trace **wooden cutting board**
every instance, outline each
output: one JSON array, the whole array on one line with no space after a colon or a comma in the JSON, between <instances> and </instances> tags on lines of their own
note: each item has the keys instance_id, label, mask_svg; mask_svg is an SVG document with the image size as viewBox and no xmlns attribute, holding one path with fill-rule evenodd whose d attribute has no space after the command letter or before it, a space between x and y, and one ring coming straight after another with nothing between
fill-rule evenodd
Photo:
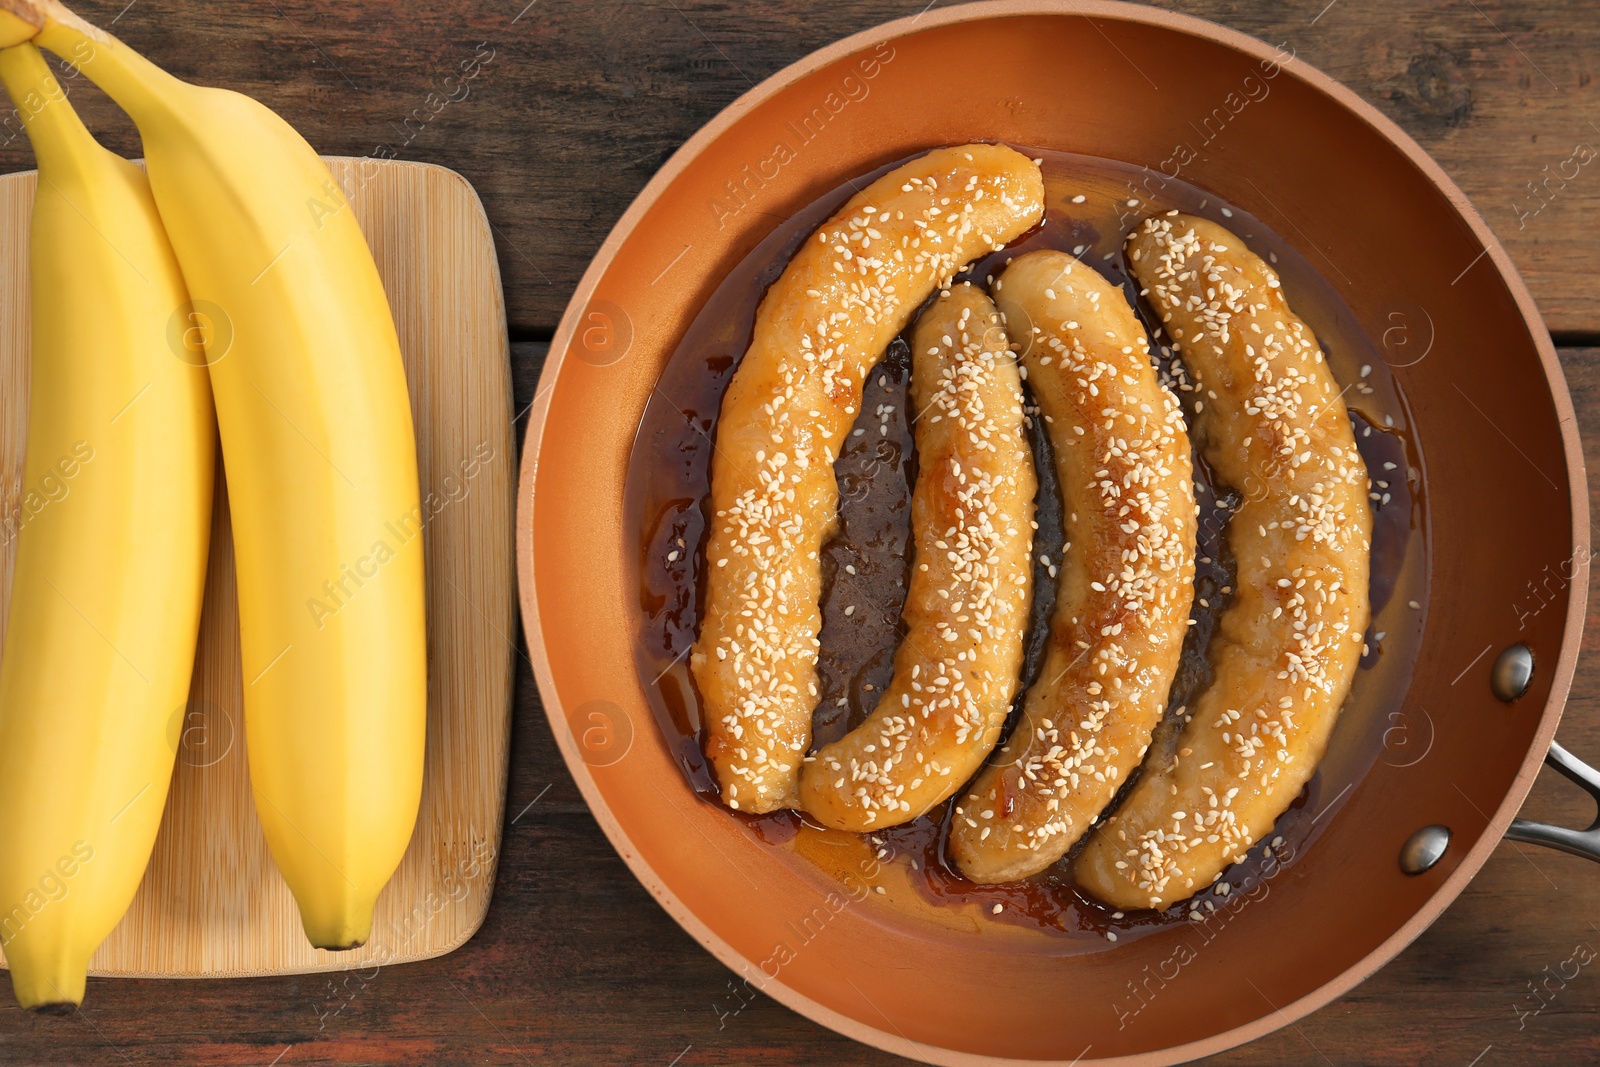
<instances>
[{"instance_id":1,"label":"wooden cutting board","mask_svg":"<svg viewBox=\"0 0 1600 1067\"><path fill-rule=\"evenodd\" d=\"M505 795L515 644L513 510L516 474L504 299L490 229L480 201L468 182L448 169L416 163L330 158L329 165L351 200L370 244L396 317L416 426L423 500L436 493L439 507L427 527L429 696L424 787L417 829L400 867L379 901L373 937L361 950L331 954L308 945L290 891L273 865L251 803L244 746L242 686L231 537L220 461L211 554L197 659L189 702L172 713L182 720L173 785L149 868L129 912L92 959L90 974L110 976L220 977L366 968L439 956L465 943L485 917L494 881ZM0 175L0 515L19 508L27 407L29 313L26 242L36 174ZM0 553L0 591L9 590L15 539Z\"/></svg>"}]
</instances>

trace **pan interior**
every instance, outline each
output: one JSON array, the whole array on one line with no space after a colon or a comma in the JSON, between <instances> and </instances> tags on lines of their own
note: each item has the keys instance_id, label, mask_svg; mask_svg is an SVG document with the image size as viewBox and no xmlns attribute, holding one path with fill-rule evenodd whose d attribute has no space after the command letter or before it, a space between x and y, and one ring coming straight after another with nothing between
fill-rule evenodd
<instances>
[{"instance_id":1,"label":"pan interior","mask_svg":"<svg viewBox=\"0 0 1600 1067\"><path fill-rule=\"evenodd\" d=\"M1553 692L1577 569L1561 385L1551 385L1515 279L1506 276L1431 172L1286 54L1179 18L1099 15L945 15L885 40L859 41L745 99L672 162L621 226L569 311L552 353L547 412L529 447L533 507L523 588L544 697L573 771L609 835L666 906L749 983L858 1038L949 1063L964 1055L1065 1061L1143 1055L1158 1063L1237 1042L1288 1021L1352 984L1447 904L1461 881L1440 892L1506 805L1521 802L1530 747L1553 727L1564 692ZM1363 675L1346 764L1329 769L1298 811L1306 847L1259 878L1218 921L1157 924L1112 943L1090 922L1066 932L979 919L983 899L919 908L907 865L856 844L824 842L802 859L781 825L753 827L700 798L683 769L693 746L657 726L658 692L633 670L645 619L671 591L650 590L637 562L662 549L660 515L682 493L645 506L626 489L639 430L705 419L672 358L724 281L766 241L780 269L784 236L808 207L825 211L840 184L937 145L990 139L1127 165L1167 183L1134 195L1157 199L1184 183L1232 205L1276 245L1296 305L1327 344L1340 380L1374 383L1368 419L1394 418L1406 443L1404 469L1417 471L1408 547L1418 555L1378 619L1396 649ZM1529 643L1539 664L1529 695L1507 708L1487 690L1492 653L1515 640ZM1456 836L1443 862L1419 878L1401 875L1395 857L1409 833L1429 822L1450 825Z\"/></svg>"},{"instance_id":2,"label":"pan interior","mask_svg":"<svg viewBox=\"0 0 1600 1067\"><path fill-rule=\"evenodd\" d=\"M1298 859L1379 757L1404 758L1413 753L1396 730L1420 643L1426 587L1423 452L1382 349L1358 327L1354 314L1312 263L1252 214L1184 181L1111 160L1017 145L1043 165L1048 212L1045 223L1018 242L971 265L960 278L983 285L1014 257L1042 247L1069 251L1119 284L1154 338L1161 322L1127 271L1124 240L1144 219L1173 209L1202 214L1228 226L1278 269L1289 298L1320 338L1351 413L1355 438L1373 478L1372 621L1357 683L1317 775L1275 829L1223 883L1166 912L1116 915L1074 889L1063 862L1037 880L984 888L965 881L944 859L955 797L912 823L865 836L827 830L786 811L755 817L732 814L754 837L831 875L838 888L847 888L862 862L885 864L884 878L909 890L875 895L868 914L885 923L1004 926L1036 931L1031 950L1048 955L1095 951L1186 923L1227 924L1251 897L1250 889ZM704 714L688 667L707 576L704 541L717 418L723 394L750 340L756 309L771 282L823 218L894 163L848 179L780 225L729 273L686 330L648 403L630 461L625 528L639 545L636 668L656 723L677 756L686 781L707 803L718 804L717 786L704 757ZM820 684L813 749L837 739L865 719L891 679L910 561L910 499L916 461L911 425L909 328L870 376L860 413L835 466L841 489L839 534L824 548ZM1222 485L1196 455L1198 526L1196 602L1180 668L1147 763L1170 762L1187 708L1212 679L1207 648L1232 597L1236 569L1227 538L1233 508L1259 485ZM1041 477L1024 685L1033 684L1042 668L1056 593L1053 570L1069 537L1044 424L1035 418L1028 429ZM1159 339L1154 347L1162 375L1182 398L1191 421L1202 394L1184 390L1184 368Z\"/></svg>"}]
</instances>

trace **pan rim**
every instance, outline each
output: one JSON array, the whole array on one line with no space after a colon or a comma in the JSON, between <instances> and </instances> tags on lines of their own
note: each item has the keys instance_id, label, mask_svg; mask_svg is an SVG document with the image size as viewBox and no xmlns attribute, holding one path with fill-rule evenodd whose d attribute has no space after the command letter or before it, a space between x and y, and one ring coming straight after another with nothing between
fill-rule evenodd
<instances>
[{"instance_id":1,"label":"pan rim","mask_svg":"<svg viewBox=\"0 0 1600 1067\"><path fill-rule=\"evenodd\" d=\"M529 656L546 715L565 762L602 830L635 877L684 930L734 973L747 973L754 965L686 907L632 845L565 730L539 618L533 548L534 486L550 397L583 309L626 240L660 197L701 151L763 102L810 73L875 46L935 28L981 20L1037 16L1065 16L1155 26L1214 43L1259 60L1271 60L1278 52L1260 39L1200 18L1115 0L992 0L962 4L869 27L800 58L746 91L687 139L643 188L611 230L580 279L555 332L528 415L517 500L517 552L519 595ZM1303 997L1257 1019L1186 1044L1092 1062L1118 1067L1165 1067L1237 1047L1293 1023L1345 994L1393 959L1428 928L1461 893L1500 842L1533 785L1559 725L1575 671L1586 612L1587 582L1573 581L1548 697L1535 735L1518 772L1475 845L1411 918L1359 961ZM1459 187L1409 134L1348 87L1297 57L1281 69L1332 100L1394 146L1441 191L1484 250L1516 304L1537 351L1559 425L1568 481L1573 558L1590 559L1587 480L1574 407L1552 340L1525 282L1489 226ZM774 978L762 990L786 1006L855 1041L941 1067L994 1067L1051 1062L984 1055L924 1044L833 1010Z\"/></svg>"}]
</instances>

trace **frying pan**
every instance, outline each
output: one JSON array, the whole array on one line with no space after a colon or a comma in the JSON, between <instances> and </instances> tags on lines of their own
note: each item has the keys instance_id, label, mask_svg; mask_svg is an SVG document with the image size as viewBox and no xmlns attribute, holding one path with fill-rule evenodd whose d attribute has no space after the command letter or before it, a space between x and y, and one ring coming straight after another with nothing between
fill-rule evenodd
<instances>
[{"instance_id":1,"label":"frying pan","mask_svg":"<svg viewBox=\"0 0 1600 1067\"><path fill-rule=\"evenodd\" d=\"M739 99L682 147L625 213L584 275L552 344L528 426L517 517L521 603L539 689L567 764L611 843L666 910L746 983L842 1034L928 1063L1085 1062L1168 1064L1219 1051L1288 1024L1346 992L1416 938L1457 896L1504 835L1600 857L1600 834L1512 821L1544 759L1600 797L1600 776L1552 743L1578 654L1590 555L1586 485L1573 410L1548 334L1507 255L1460 191L1408 136L1345 88L1277 48L1197 19L1118 3L1005 2L932 11L843 40L785 69ZM1319 824L1317 838L1201 939L1179 925L1085 951L962 914L942 923L904 914L767 842L689 788L632 667L639 618L638 533L625 524L624 488L639 422L670 354L718 282L783 220L849 178L940 144L995 139L1161 167L1185 120L1225 99L1262 63L1281 63L1270 97L1241 110L1182 176L1251 211L1328 274L1363 332L1376 339L1398 321L1427 322L1426 357L1391 361L1421 462L1426 581L1413 608L1419 647L1396 700L1434 724L1425 758L1377 759ZM775 167L777 130L825 105L826 134ZM1529 610L1528 582L1538 582L1540 608ZM1517 485L1515 508L1499 492Z\"/></svg>"}]
</instances>

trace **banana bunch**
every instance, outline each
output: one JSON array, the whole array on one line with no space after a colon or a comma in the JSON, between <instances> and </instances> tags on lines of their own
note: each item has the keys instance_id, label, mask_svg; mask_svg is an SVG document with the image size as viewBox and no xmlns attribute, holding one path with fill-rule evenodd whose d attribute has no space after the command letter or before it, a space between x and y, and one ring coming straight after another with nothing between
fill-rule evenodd
<instances>
[{"instance_id":1,"label":"banana bunch","mask_svg":"<svg viewBox=\"0 0 1600 1067\"><path fill-rule=\"evenodd\" d=\"M233 522L249 768L258 819L314 947L352 949L369 937L376 900L409 844L421 796L427 690L422 537L415 441L403 364L387 298L351 206L313 149L279 117L247 96L183 83L51 0L0 0L0 76L25 122L41 172L31 235L33 335L26 485L69 482L71 491L21 523L5 643L0 652L0 938L22 1006L71 1008L82 1000L88 958L125 911L147 864L162 811L192 666L205 568L215 432L219 431ZM78 121L36 48L59 54L107 92L137 124L147 156L144 172L100 147Z\"/></svg>"}]
</instances>

